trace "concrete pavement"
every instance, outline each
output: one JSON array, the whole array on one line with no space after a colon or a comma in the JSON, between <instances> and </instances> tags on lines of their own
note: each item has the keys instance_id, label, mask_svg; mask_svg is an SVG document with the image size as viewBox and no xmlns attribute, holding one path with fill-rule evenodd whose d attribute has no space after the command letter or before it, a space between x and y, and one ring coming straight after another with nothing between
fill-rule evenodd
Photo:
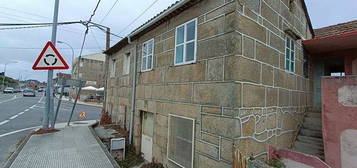
<instances>
[{"instance_id":1,"label":"concrete pavement","mask_svg":"<svg viewBox=\"0 0 357 168\"><path fill-rule=\"evenodd\" d=\"M4 94L0 93L0 166L7 159L8 155L16 149L16 143L36 128L41 125L42 117L43 112L45 108L44 97L41 101L42 93L38 93L36 97L22 97L22 94ZM77 104L73 117L73 121L79 121L83 120L78 117L80 112L86 112L87 116L86 120L99 120L101 108L90 106ZM58 117L57 123L67 122L71 111L73 103L67 102L62 102ZM57 104L55 101L55 105Z\"/></svg>"},{"instance_id":2,"label":"concrete pavement","mask_svg":"<svg viewBox=\"0 0 357 168\"><path fill-rule=\"evenodd\" d=\"M16 158L9 166L11 168L60 168L113 168L117 167L117 164L113 164L113 160L109 157L107 155L95 138L88 126L84 124L78 124L82 126L73 126L62 128L59 132L39 135L32 135Z\"/></svg>"}]
</instances>

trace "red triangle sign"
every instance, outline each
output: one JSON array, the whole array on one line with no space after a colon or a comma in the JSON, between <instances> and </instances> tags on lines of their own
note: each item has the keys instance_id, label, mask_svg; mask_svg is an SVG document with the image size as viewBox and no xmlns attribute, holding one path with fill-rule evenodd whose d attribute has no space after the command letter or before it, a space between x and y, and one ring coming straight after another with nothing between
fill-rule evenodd
<instances>
[{"instance_id":1,"label":"red triangle sign","mask_svg":"<svg viewBox=\"0 0 357 168\"><path fill-rule=\"evenodd\" d=\"M36 60L32 68L34 70L44 70L63 69L68 69L69 67L68 65L61 55L55 47L52 42L49 41L45 46Z\"/></svg>"}]
</instances>

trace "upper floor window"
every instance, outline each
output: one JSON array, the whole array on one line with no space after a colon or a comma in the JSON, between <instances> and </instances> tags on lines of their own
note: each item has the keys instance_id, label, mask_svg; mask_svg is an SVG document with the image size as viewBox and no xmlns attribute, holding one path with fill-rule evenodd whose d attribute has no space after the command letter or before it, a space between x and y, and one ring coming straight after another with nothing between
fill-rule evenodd
<instances>
[{"instance_id":1,"label":"upper floor window","mask_svg":"<svg viewBox=\"0 0 357 168\"><path fill-rule=\"evenodd\" d=\"M178 65L192 63L196 61L197 40L197 19L194 19L177 27L176 29L175 46L175 65Z\"/></svg>"},{"instance_id":2,"label":"upper floor window","mask_svg":"<svg viewBox=\"0 0 357 168\"><path fill-rule=\"evenodd\" d=\"M130 53L128 53L124 55L123 64L123 75L125 75L129 74L130 68Z\"/></svg>"},{"instance_id":3,"label":"upper floor window","mask_svg":"<svg viewBox=\"0 0 357 168\"><path fill-rule=\"evenodd\" d=\"M285 69L290 72L295 72L295 42L291 37L287 36L286 40L285 55Z\"/></svg>"},{"instance_id":4,"label":"upper floor window","mask_svg":"<svg viewBox=\"0 0 357 168\"><path fill-rule=\"evenodd\" d=\"M153 61L154 45L154 39L152 39L148 41L144 43L143 42L142 51L142 65L141 67L142 71L148 71L152 69L153 65Z\"/></svg>"},{"instance_id":5,"label":"upper floor window","mask_svg":"<svg viewBox=\"0 0 357 168\"><path fill-rule=\"evenodd\" d=\"M111 78L115 77L116 65L116 60L115 59L111 59L109 63L110 72L110 76Z\"/></svg>"}]
</instances>

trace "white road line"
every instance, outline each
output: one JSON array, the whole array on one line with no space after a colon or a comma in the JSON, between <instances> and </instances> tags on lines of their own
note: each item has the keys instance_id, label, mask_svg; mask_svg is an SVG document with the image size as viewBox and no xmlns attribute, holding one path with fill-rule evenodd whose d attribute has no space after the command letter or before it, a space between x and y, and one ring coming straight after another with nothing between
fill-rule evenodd
<instances>
[{"instance_id":1,"label":"white road line","mask_svg":"<svg viewBox=\"0 0 357 168\"><path fill-rule=\"evenodd\" d=\"M18 117L18 115L15 115L11 117L10 120L14 119Z\"/></svg>"},{"instance_id":2,"label":"white road line","mask_svg":"<svg viewBox=\"0 0 357 168\"><path fill-rule=\"evenodd\" d=\"M28 109L27 109L23 111L25 111L26 112L30 110Z\"/></svg>"},{"instance_id":3,"label":"white road line","mask_svg":"<svg viewBox=\"0 0 357 168\"><path fill-rule=\"evenodd\" d=\"M20 112L20 113L17 114L20 115L24 114L24 112Z\"/></svg>"},{"instance_id":4,"label":"white road line","mask_svg":"<svg viewBox=\"0 0 357 168\"><path fill-rule=\"evenodd\" d=\"M17 96L15 94L14 97L10 99L0 102L0 104L11 101L15 99L16 99Z\"/></svg>"},{"instance_id":5,"label":"white road line","mask_svg":"<svg viewBox=\"0 0 357 168\"><path fill-rule=\"evenodd\" d=\"M35 126L37 127L31 127L18 130L10 132L3 134L0 135L0 138L6 136L20 132L27 131L27 130L31 130L36 129L41 127L39 126Z\"/></svg>"},{"instance_id":6,"label":"white road line","mask_svg":"<svg viewBox=\"0 0 357 168\"><path fill-rule=\"evenodd\" d=\"M2 125L10 121L8 120L4 120L6 121L0 122L0 125Z\"/></svg>"}]
</instances>

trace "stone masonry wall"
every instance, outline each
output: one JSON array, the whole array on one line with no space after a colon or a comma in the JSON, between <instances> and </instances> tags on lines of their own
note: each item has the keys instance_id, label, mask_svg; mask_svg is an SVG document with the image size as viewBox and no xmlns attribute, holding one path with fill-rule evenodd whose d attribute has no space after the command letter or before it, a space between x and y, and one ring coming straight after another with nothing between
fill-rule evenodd
<instances>
[{"instance_id":1,"label":"stone masonry wall","mask_svg":"<svg viewBox=\"0 0 357 168\"><path fill-rule=\"evenodd\" d=\"M128 123L130 109L132 73L134 64L131 56L131 67L129 75L122 75L122 56L128 52L136 54L138 71L140 71L142 43L154 37L154 62L152 71L138 73L137 77L134 144L140 151L141 122L140 115L141 111L154 113L155 121L153 143L153 156L156 161L162 163L167 167L176 167L167 158L168 116L172 114L195 119L195 128L194 167L231 167L233 149L238 148L247 156L254 156L264 159L268 143L280 147L289 147L293 140L298 125L302 120L305 108L311 105L311 80L303 77L303 50L299 40L296 44L296 73L287 73L284 68L286 28L290 28L304 39L311 37L303 10L301 2L296 0L291 4L286 0L203 0L161 25L140 37L111 57L117 59L117 76L108 81L108 109L112 114L114 122L122 122L120 105L127 105L126 119ZM175 27L195 18L198 20L197 61L193 64L174 66Z\"/></svg>"}]
</instances>

